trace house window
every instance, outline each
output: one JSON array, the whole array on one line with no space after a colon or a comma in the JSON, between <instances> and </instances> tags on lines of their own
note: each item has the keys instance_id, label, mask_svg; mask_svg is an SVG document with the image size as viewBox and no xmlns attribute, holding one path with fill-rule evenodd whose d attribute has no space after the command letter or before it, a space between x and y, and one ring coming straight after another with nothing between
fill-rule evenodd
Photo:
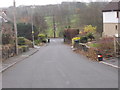
<instances>
[{"instance_id":1,"label":"house window","mask_svg":"<svg viewBox=\"0 0 120 90\"><path fill-rule=\"evenodd\" d=\"M119 12L117 10L117 18L119 18Z\"/></svg>"},{"instance_id":2,"label":"house window","mask_svg":"<svg viewBox=\"0 0 120 90\"><path fill-rule=\"evenodd\" d=\"M118 28L118 26L116 24L115 27L116 31Z\"/></svg>"}]
</instances>

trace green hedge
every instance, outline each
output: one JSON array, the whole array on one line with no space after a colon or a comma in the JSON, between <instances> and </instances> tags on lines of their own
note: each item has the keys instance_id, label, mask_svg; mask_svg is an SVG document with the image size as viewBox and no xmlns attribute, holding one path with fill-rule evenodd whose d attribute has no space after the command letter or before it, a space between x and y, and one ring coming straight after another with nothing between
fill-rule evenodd
<instances>
[{"instance_id":1,"label":"green hedge","mask_svg":"<svg viewBox=\"0 0 120 90\"><path fill-rule=\"evenodd\" d=\"M21 45L23 46L19 46L19 53L25 52L29 50L29 47L26 45Z\"/></svg>"},{"instance_id":2,"label":"green hedge","mask_svg":"<svg viewBox=\"0 0 120 90\"><path fill-rule=\"evenodd\" d=\"M24 45L28 45L29 47L33 47L33 45L31 41L23 37L18 37L18 45L21 45L19 46Z\"/></svg>"}]
</instances>

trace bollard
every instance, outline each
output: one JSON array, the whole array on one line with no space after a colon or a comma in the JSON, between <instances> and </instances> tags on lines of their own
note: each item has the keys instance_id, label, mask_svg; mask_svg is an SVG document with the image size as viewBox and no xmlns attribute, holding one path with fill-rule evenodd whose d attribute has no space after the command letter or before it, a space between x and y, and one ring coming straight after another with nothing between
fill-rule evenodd
<instances>
[{"instance_id":1,"label":"bollard","mask_svg":"<svg viewBox=\"0 0 120 90\"><path fill-rule=\"evenodd\" d=\"M98 61L103 61L103 57L102 54L98 54Z\"/></svg>"}]
</instances>

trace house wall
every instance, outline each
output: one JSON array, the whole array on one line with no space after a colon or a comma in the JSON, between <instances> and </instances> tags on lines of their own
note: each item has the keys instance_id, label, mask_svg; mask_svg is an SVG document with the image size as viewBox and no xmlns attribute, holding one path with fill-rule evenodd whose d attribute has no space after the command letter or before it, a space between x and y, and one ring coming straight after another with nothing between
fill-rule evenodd
<instances>
[{"instance_id":1,"label":"house wall","mask_svg":"<svg viewBox=\"0 0 120 90\"><path fill-rule=\"evenodd\" d=\"M119 13L119 18L117 18L117 12L115 11L111 12L103 12L103 23L120 23L120 10Z\"/></svg>"},{"instance_id":2,"label":"house wall","mask_svg":"<svg viewBox=\"0 0 120 90\"><path fill-rule=\"evenodd\" d=\"M119 33L117 32L120 32L120 22L119 24L117 23L104 23L103 27L104 31L103 32L103 36L107 36L105 35L110 36L112 36ZM117 28L116 29L116 27L117 27Z\"/></svg>"},{"instance_id":3,"label":"house wall","mask_svg":"<svg viewBox=\"0 0 120 90\"><path fill-rule=\"evenodd\" d=\"M103 36L107 36L105 35L109 36L112 36L119 33L120 36L120 10L119 13L119 19L117 16L117 11L113 11L111 12L103 12Z\"/></svg>"}]
</instances>

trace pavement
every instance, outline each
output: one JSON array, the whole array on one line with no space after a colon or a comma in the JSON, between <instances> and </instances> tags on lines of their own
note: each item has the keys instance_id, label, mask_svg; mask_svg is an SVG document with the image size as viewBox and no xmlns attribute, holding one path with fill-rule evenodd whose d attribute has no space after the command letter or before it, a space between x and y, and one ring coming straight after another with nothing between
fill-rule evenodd
<instances>
[{"instance_id":1,"label":"pavement","mask_svg":"<svg viewBox=\"0 0 120 90\"><path fill-rule=\"evenodd\" d=\"M118 88L118 69L111 67L108 66L104 64L96 62L94 62L83 56L79 54L74 53L68 45L63 44L63 40L61 39L51 39L51 40L50 44L46 45L47 46L42 47L35 53L33 55L26 58L20 62L16 64L10 68L6 69L2 74L2 87L5 88Z\"/></svg>"},{"instance_id":2,"label":"pavement","mask_svg":"<svg viewBox=\"0 0 120 90\"><path fill-rule=\"evenodd\" d=\"M29 51L26 52L17 56L15 56L3 61L2 64L2 69L1 67L0 72L2 72L14 65L19 62L27 58L32 55L38 51L38 48L30 48Z\"/></svg>"},{"instance_id":3,"label":"pavement","mask_svg":"<svg viewBox=\"0 0 120 90\"><path fill-rule=\"evenodd\" d=\"M119 62L120 58L120 57L114 57L110 58L107 58L109 59L103 58L103 61L98 62L101 63L118 69L120 68L119 64L120 66L120 60ZM78 49L76 47L75 49L72 45L71 48L73 51L76 50Z\"/></svg>"},{"instance_id":4,"label":"pavement","mask_svg":"<svg viewBox=\"0 0 120 90\"><path fill-rule=\"evenodd\" d=\"M102 63L109 66L119 69L120 68L119 64L120 66L119 62L120 63L119 59L120 61L120 58L110 58L108 59L103 59L103 61L98 62L101 63Z\"/></svg>"}]
</instances>

